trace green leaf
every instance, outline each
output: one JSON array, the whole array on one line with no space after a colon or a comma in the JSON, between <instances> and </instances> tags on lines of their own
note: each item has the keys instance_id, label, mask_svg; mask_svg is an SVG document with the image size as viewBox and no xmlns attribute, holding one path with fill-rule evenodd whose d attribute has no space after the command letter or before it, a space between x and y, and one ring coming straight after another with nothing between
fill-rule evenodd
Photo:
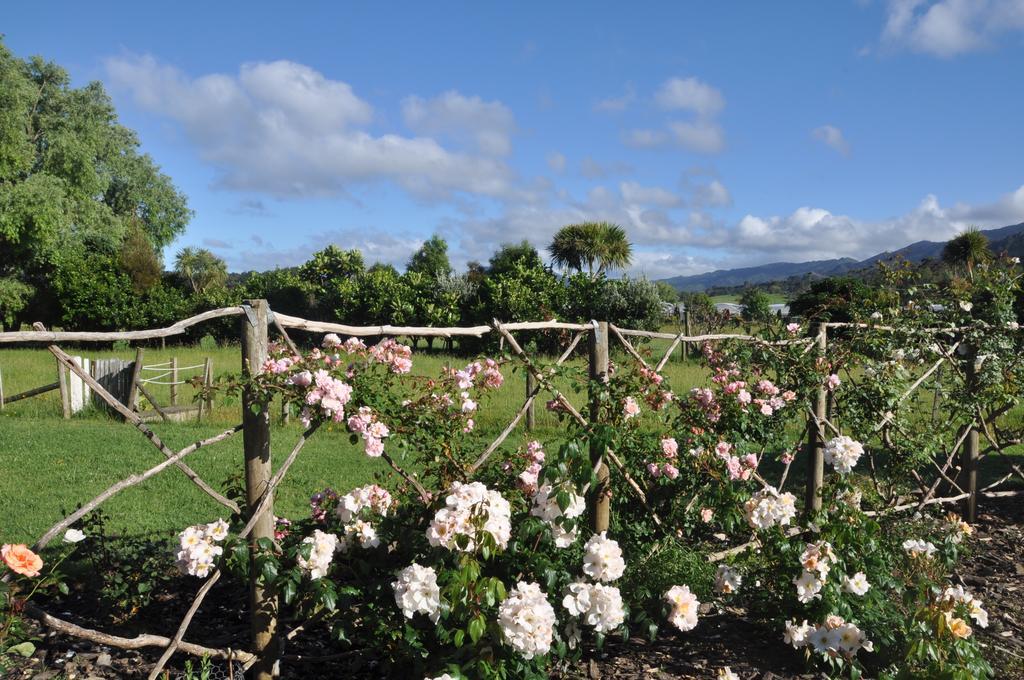
<instances>
[{"instance_id":1,"label":"green leaf","mask_svg":"<svg viewBox=\"0 0 1024 680\"><path fill-rule=\"evenodd\" d=\"M474 644L481 638L486 628L486 623L482 615L479 615L471 621L468 627L468 633L471 639Z\"/></svg>"},{"instance_id":2,"label":"green leaf","mask_svg":"<svg viewBox=\"0 0 1024 680\"><path fill-rule=\"evenodd\" d=\"M33 655L36 649L33 643L26 641L16 645L12 646L7 649L7 653L12 654L16 654L21 656L27 658Z\"/></svg>"},{"instance_id":3,"label":"green leaf","mask_svg":"<svg viewBox=\"0 0 1024 680\"><path fill-rule=\"evenodd\" d=\"M281 594L286 604L290 604L294 601L297 591L296 583L290 580L286 580L281 587Z\"/></svg>"}]
</instances>

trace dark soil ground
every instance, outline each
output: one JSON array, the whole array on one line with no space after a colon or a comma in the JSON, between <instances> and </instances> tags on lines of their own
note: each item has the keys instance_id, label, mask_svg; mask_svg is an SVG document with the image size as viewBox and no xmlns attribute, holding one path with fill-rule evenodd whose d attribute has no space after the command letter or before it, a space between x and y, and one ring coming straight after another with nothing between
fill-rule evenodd
<instances>
[{"instance_id":1,"label":"dark soil ground","mask_svg":"<svg viewBox=\"0 0 1024 680\"><path fill-rule=\"evenodd\" d=\"M728 666L742 680L814 679L827 677L807 671L801 655L782 643L780 631L768 629L745 617L742 611L706 612L697 628L684 636L663 635L653 642L636 638L626 642L610 640L601 654L566 673L565 678L639 678L658 680L681 678L715 678L719 669ZM999 680L1024 680L1024 502L1014 497L987 501L976 526L972 555L953 578L967 585L989 610L990 624L987 629L974 628ZM5 675L3 680L105 680L113 678L144 679L159 655L159 650L125 651L42 632L36 655ZM247 624L244 611L237 604L245 601L245 594L218 587L213 591L192 625L190 638L202 640L206 645L225 647L246 639ZM71 599L56 606L51 613L90 627L102 628L114 634L132 637L139 629L171 635L188 601L180 599L156 603L134 621L131 628L116 629L94 621L95 603L80 599ZM287 649L292 658L284 664L284 678L342 678L377 677L371 669L356 670L340 659L310 662L293 658L300 653L308 659L329 656L335 651L328 641L313 639ZM231 677L241 679L243 674L222 664L214 667L210 680ZM174 657L167 678L182 678L184 658Z\"/></svg>"}]
</instances>

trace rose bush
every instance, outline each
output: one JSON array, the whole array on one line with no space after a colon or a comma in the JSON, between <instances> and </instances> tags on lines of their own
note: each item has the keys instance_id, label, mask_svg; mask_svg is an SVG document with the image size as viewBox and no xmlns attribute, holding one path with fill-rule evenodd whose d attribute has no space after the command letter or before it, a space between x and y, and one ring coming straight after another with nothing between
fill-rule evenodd
<instances>
[{"instance_id":1,"label":"rose bush","mask_svg":"<svg viewBox=\"0 0 1024 680\"><path fill-rule=\"evenodd\" d=\"M360 650L385 673L395 669L425 677L541 677L568 666L608 635L655 634L662 628L683 635L700 625L702 611L741 606L776 631L778 642L834 675L858 678L867 670L882 677L992 677L973 634L988 621L982 602L951 580L971 527L936 510L910 517L889 511L911 487L907 472L928 469L946 445L935 432L954 432L992 403L1015 403L1024 365L1011 310L1020 275L999 263L980 267L974 281L941 288L908 288L898 308L851 310L860 325L832 329L827 353L815 352L810 329L797 323L767 326L763 341L706 344L707 383L680 394L651 366L628 356L612 366L606 379L588 384L592 422L579 422L557 395L548 404L563 421L558 441L528 440L484 463L473 434L478 413L503 380L503 361L483 358L432 378L413 376L410 349L388 338L374 345L327 335L321 348L297 356L279 347L249 384L264 401L281 395L309 429L342 428L367 456L386 458L397 476L355 489L314 493L309 518L280 522L274 541L262 539L253 565L261 582L279 592L291 618L319 620L345 649ZM792 480L802 472L792 467L806 434L807 405L820 389L829 399L830 432L824 450L827 472L818 512L803 508ZM215 538L211 525L185 530L179 556L183 570L200 578L219 560L243 573L251 567L245 545L232 538ZM595 534L586 501L598 488L591 451L602 452L612 468L612 525ZM941 357L950 365L941 393L946 403L937 423L921 416L921 396L904 397L910 385L933 387L918 376ZM978 370L964 371L958 347L968 347L970 361L986 356ZM540 367L541 381L572 368ZM897 326L878 329L888 317Z\"/></svg>"}]
</instances>

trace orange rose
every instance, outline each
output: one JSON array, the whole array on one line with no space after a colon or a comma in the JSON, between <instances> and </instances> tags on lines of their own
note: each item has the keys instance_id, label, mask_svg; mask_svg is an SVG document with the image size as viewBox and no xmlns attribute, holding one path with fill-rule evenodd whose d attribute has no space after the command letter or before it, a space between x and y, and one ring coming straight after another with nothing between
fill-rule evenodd
<instances>
[{"instance_id":1,"label":"orange rose","mask_svg":"<svg viewBox=\"0 0 1024 680\"><path fill-rule=\"evenodd\" d=\"M30 577L34 577L38 576L43 565L43 560L33 552L24 544L4 544L0 550L0 555L7 566L13 571L19 574Z\"/></svg>"},{"instance_id":2,"label":"orange rose","mask_svg":"<svg viewBox=\"0 0 1024 680\"><path fill-rule=\"evenodd\" d=\"M962 619L955 617L949 618L948 625L950 631L955 637L962 638L966 638L971 635L972 631L969 625Z\"/></svg>"}]
</instances>

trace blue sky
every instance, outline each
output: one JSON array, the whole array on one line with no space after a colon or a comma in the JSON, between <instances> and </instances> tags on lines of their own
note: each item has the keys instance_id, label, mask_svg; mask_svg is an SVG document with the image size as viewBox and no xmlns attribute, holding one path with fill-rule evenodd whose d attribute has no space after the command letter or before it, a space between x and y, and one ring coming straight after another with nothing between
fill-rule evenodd
<instances>
[{"instance_id":1,"label":"blue sky","mask_svg":"<svg viewBox=\"0 0 1024 680\"><path fill-rule=\"evenodd\" d=\"M100 79L111 92L123 123L138 131L143 146L188 196L196 217L167 255L186 245L206 246L227 259L233 270L298 264L328 243L363 249L369 259L402 265L421 241L435 231L448 239L454 264L486 259L500 243L527 238L542 249L559 226L579 220L611 220L625 227L636 248L631 273L659 277L774 261L866 256L924 238L943 240L971 223L989 228L1024 221L1024 86L1024 0L865 0L845 2L733 3L304 3L302 11L276 3L55 3L7 7L0 30L16 55L40 54L68 68L76 85Z\"/></svg>"}]
</instances>

